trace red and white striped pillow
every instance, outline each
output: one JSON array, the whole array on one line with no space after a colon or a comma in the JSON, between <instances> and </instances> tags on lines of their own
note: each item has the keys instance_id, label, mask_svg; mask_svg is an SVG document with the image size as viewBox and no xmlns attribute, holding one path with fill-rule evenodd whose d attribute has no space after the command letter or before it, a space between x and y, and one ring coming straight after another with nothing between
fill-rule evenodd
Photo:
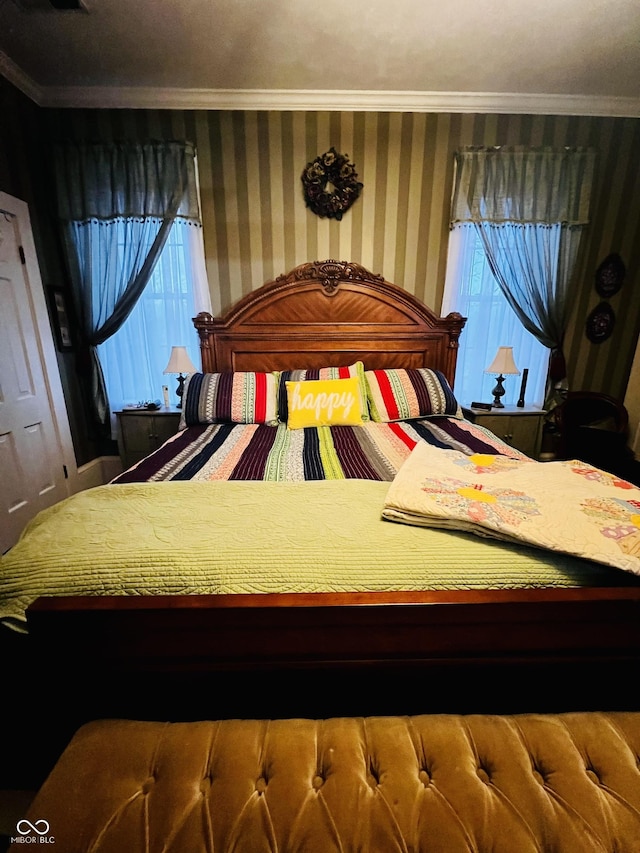
<instances>
[{"instance_id":1,"label":"red and white striped pillow","mask_svg":"<svg viewBox=\"0 0 640 853\"><path fill-rule=\"evenodd\" d=\"M371 418L374 422L389 422L432 417L450 417L463 418L462 410L445 376L439 371L426 368L414 369L385 369L364 371Z\"/></svg>"}]
</instances>

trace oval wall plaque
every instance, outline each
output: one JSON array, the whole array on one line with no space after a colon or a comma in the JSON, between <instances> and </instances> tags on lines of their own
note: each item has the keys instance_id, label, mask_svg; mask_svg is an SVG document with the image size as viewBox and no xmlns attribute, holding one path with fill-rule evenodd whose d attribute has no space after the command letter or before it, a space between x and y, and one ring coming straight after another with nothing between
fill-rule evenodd
<instances>
[{"instance_id":1,"label":"oval wall plaque","mask_svg":"<svg viewBox=\"0 0 640 853\"><path fill-rule=\"evenodd\" d=\"M589 340L593 343L601 343L610 337L615 323L615 315L613 310L607 302L601 302L592 311L589 315L586 322L586 334Z\"/></svg>"},{"instance_id":2,"label":"oval wall plaque","mask_svg":"<svg viewBox=\"0 0 640 853\"><path fill-rule=\"evenodd\" d=\"M618 292L622 286L626 272L626 267L619 254L612 253L603 260L596 271L595 280L595 285L597 293L602 297L606 298L610 297Z\"/></svg>"}]
</instances>

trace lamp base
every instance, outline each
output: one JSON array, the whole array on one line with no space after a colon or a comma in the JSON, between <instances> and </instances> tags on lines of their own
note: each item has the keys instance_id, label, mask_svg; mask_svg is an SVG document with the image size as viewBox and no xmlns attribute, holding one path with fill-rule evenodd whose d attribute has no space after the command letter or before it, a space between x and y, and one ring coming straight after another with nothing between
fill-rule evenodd
<instances>
[{"instance_id":1,"label":"lamp base","mask_svg":"<svg viewBox=\"0 0 640 853\"><path fill-rule=\"evenodd\" d=\"M176 405L178 409L182 408L182 399L184 391L184 384L186 377L181 374L179 374L177 378L177 385L176 394L178 398Z\"/></svg>"},{"instance_id":2,"label":"lamp base","mask_svg":"<svg viewBox=\"0 0 640 853\"><path fill-rule=\"evenodd\" d=\"M492 392L494 396L492 406L496 408L504 408L504 405L501 401L501 397L505 395L505 390L503 384L505 377L501 374L497 377L496 384Z\"/></svg>"}]
</instances>

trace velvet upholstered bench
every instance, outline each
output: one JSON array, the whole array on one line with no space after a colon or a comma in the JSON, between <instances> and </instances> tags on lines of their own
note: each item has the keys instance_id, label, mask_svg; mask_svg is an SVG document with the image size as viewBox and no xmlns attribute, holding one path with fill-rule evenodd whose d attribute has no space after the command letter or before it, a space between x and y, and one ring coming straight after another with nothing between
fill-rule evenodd
<instances>
[{"instance_id":1,"label":"velvet upholstered bench","mask_svg":"<svg viewBox=\"0 0 640 853\"><path fill-rule=\"evenodd\" d=\"M26 843L47 840L51 849L65 853L249 853L276 851L301 853L423 851L427 853L592 853L632 853L640 851L640 712L582 713L502 716L427 715L423 716L276 720L235 720L177 723L104 720L85 724L73 737L22 820L10 851L24 851Z\"/></svg>"}]
</instances>

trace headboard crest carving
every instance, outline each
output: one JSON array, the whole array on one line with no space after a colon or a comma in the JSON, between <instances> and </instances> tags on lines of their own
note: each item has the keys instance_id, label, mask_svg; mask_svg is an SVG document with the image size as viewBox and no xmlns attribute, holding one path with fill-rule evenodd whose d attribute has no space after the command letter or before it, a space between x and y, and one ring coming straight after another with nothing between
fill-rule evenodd
<instances>
[{"instance_id":1,"label":"headboard crest carving","mask_svg":"<svg viewBox=\"0 0 640 853\"><path fill-rule=\"evenodd\" d=\"M297 267L288 273L279 275L276 279L277 282L288 283L296 281L315 280L321 282L325 296L334 296L341 281L378 282L384 281L384 276L372 273L356 262L347 262L330 259L325 261L316 261Z\"/></svg>"}]
</instances>

